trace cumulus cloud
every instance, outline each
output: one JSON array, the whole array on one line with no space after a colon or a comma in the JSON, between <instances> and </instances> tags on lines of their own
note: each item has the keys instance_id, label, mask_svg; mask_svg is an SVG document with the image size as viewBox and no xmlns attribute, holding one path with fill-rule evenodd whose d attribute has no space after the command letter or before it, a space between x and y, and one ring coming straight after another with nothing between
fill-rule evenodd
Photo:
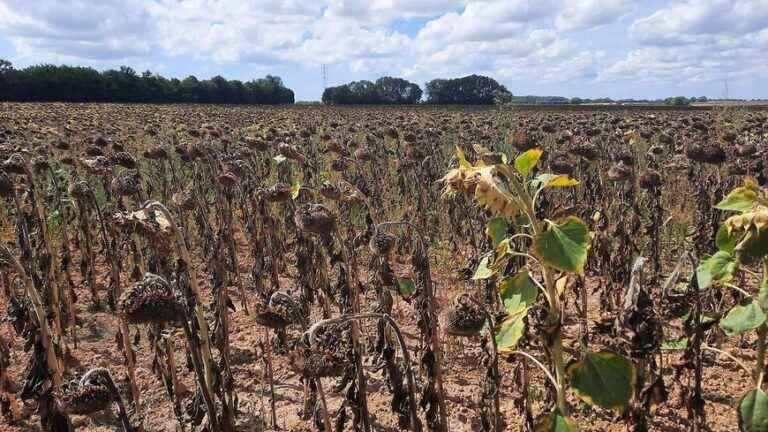
<instances>
[{"instance_id":1,"label":"cumulus cloud","mask_svg":"<svg viewBox=\"0 0 768 432\"><path fill-rule=\"evenodd\" d=\"M335 15L329 12L311 25L307 36L301 43L284 54L284 58L300 62L321 63L337 63L356 58L358 71L362 68L360 61L385 57L395 57L407 51L410 40L407 36L381 28L368 28L361 26L355 19Z\"/></svg>"},{"instance_id":2,"label":"cumulus cloud","mask_svg":"<svg viewBox=\"0 0 768 432\"><path fill-rule=\"evenodd\" d=\"M564 7L560 13L555 17L555 25L557 29L563 31L588 29L612 23L630 12L634 9L634 2L630 0L572 0L566 2Z\"/></svg>"},{"instance_id":3,"label":"cumulus cloud","mask_svg":"<svg viewBox=\"0 0 768 432\"><path fill-rule=\"evenodd\" d=\"M456 10L463 6L463 0L329 0L328 14L353 19L367 23L385 24L397 20L404 20L433 17Z\"/></svg>"},{"instance_id":4,"label":"cumulus cloud","mask_svg":"<svg viewBox=\"0 0 768 432\"><path fill-rule=\"evenodd\" d=\"M146 55L152 44L143 36L155 30L152 21L144 9L136 7L135 0L121 1L107 0L99 2L81 1L68 2L12 0L3 0L0 4L0 30L11 38L22 55L52 55L62 57L95 59L100 60Z\"/></svg>"},{"instance_id":5,"label":"cumulus cloud","mask_svg":"<svg viewBox=\"0 0 768 432\"><path fill-rule=\"evenodd\" d=\"M688 0L671 4L633 22L629 28L629 35L642 46L628 52L625 56L607 67L600 74L600 79L605 81L628 79L643 82L669 82L681 85L729 79L748 79L765 76L767 68L764 59L764 53L768 43L768 0Z\"/></svg>"},{"instance_id":6,"label":"cumulus cloud","mask_svg":"<svg viewBox=\"0 0 768 432\"><path fill-rule=\"evenodd\" d=\"M0 0L0 37L14 45L17 59L27 64L47 61L104 65L130 64L162 67L164 63L188 59L219 64L251 64L313 67L321 63L341 65L353 74L402 75L416 80L481 72L502 79L528 78L535 81L584 83L618 81L672 82L677 81L701 82L729 77L764 76L766 67L759 61L768 45L768 0L673 0L664 4L614 0L145 0Z\"/></svg>"},{"instance_id":7,"label":"cumulus cloud","mask_svg":"<svg viewBox=\"0 0 768 432\"><path fill-rule=\"evenodd\" d=\"M677 45L711 41L721 35L742 35L751 33L768 27L768 0L689 0L684 2L675 3L633 23L630 28L630 32L633 37L644 43L655 45Z\"/></svg>"},{"instance_id":8,"label":"cumulus cloud","mask_svg":"<svg viewBox=\"0 0 768 432\"><path fill-rule=\"evenodd\" d=\"M172 55L192 55L201 59L211 59L221 62L263 62L276 61L288 50L298 46L301 42L306 28L312 24L321 10L321 6L312 2L300 2L293 0L278 2L263 0L248 1L230 0L161 0L145 2L145 7L157 27L156 45Z\"/></svg>"}]
</instances>

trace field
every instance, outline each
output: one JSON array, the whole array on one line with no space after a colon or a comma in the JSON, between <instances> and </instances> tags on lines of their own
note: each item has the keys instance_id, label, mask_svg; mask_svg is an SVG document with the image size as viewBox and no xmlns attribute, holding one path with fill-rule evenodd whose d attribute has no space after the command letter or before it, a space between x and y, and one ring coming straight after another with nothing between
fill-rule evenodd
<instances>
[{"instance_id":1,"label":"field","mask_svg":"<svg viewBox=\"0 0 768 432\"><path fill-rule=\"evenodd\" d=\"M762 391L768 326L768 112L757 109L503 109L407 107L252 107L196 105L0 104L0 431L179 431L346 430L515 431L705 431L767 430L768 396Z\"/></svg>"}]
</instances>

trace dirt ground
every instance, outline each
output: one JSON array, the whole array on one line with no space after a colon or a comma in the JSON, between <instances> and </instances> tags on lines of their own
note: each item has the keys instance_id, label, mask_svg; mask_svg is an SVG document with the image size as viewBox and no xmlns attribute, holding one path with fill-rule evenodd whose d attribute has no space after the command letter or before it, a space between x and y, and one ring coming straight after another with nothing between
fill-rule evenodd
<instances>
[{"instance_id":1,"label":"dirt ground","mask_svg":"<svg viewBox=\"0 0 768 432\"><path fill-rule=\"evenodd\" d=\"M239 431L260 431L269 419L270 394L265 379L265 368L258 345L265 332L240 308L237 290L232 287L232 295L238 308L231 316L231 358L239 404L237 427ZM480 340L444 337L445 349L444 377L450 418L450 430L455 432L481 430L475 404L484 374L479 365ZM82 287L77 309L82 322L77 331L78 347L71 352L70 373L80 373L97 366L111 368L115 377L125 377L122 355L115 341L118 323L114 315L106 311L91 311L86 288ZM707 424L710 431L733 431L737 429L736 407L738 396L749 390L750 378L729 359L707 352L703 386ZM139 333L137 371L142 407L141 414L131 413L135 422L143 425L146 432L182 430L174 416L172 406L160 381L151 370L152 358L145 326L131 326L132 340ZM276 351L273 355L275 374L275 396L279 430L294 431L312 430L310 422L301 420L298 412L302 405L303 386L298 376L288 368L286 356ZM691 430L686 409L681 405L679 390L670 367L664 367L664 379L670 394L669 400L650 415L651 431L680 432ZM391 397L381 373L373 373L368 362L369 407L375 431L398 431L397 420L389 408ZM590 409L571 396L572 417L584 431L629 431L621 415L606 410ZM520 430L522 422L515 400L521 394L514 384L514 362L502 356L501 411L509 431ZM440 306L445 306L457 292L478 289L470 283L457 281L449 270L449 257L431 255ZM13 388L21 388L28 356L23 350L23 342L7 323L0 326L4 340L10 341L12 357L9 377ZM105 412L92 417L74 416L73 421L79 431L119 431L121 427L114 413ZM418 342L413 310L407 302L396 298L392 316L403 326L408 346L415 349ZM33 415L35 406L21 404L22 418L10 424L0 424L0 432L40 430L38 418ZM187 389L194 389L193 375L185 366L183 336L173 335L179 375ZM543 401L550 400L543 386L544 376L534 370L532 391L535 413L549 408ZM725 347L747 365L754 361L754 349L744 340L744 350L732 345ZM576 353L577 325L567 325L566 349ZM329 410L333 412L344 396L327 390ZM297 269L291 268L282 276L281 285L291 285ZM118 379L125 401L130 399L128 387L124 379ZM673 352L666 352L664 361L667 366L679 356ZM599 320L595 307L590 307L590 322ZM323 379L324 389L332 389L335 379ZM373 327L363 329L372 342L374 335ZM5 316L6 300L0 301L0 315ZM298 330L289 331L289 338L299 337ZM199 273L200 281L207 281L206 275ZM244 261L241 270L245 273L248 264ZM239 244L245 258L245 244ZM674 330L674 324L665 327Z\"/></svg>"},{"instance_id":2,"label":"dirt ground","mask_svg":"<svg viewBox=\"0 0 768 432\"><path fill-rule=\"evenodd\" d=\"M47 104L35 110L0 104L0 121L24 125L36 135L47 136L45 125L58 125L61 130L78 129L70 126L83 123L71 141L85 143L85 136L92 130L139 139L144 134L184 122L190 124L221 120L238 127L273 118L265 114L273 108L239 109L228 107L207 107L205 112L170 106L148 106L134 112L134 106L86 104L71 108L63 104ZM231 286L231 295L237 308L230 316L231 365L238 402L237 431L258 431L270 429L270 396L260 344L266 331L242 310L239 290ZM110 368L126 403L131 399L122 352L115 340L119 327L117 318L107 310L91 310L89 294L75 265L73 273L77 286L78 346L70 352L67 377L77 375L97 366ZM481 430L476 403L485 374L480 363L481 340L444 337L444 377L451 432ZM706 351L703 385L707 431L729 432L738 430L736 408L739 399L751 386L751 377L732 360L720 354ZM180 427L162 382L152 370L152 357L147 326L131 326L131 336L137 356L137 382L141 395L141 410L130 409L132 421L148 432L191 430ZM10 344L11 357L9 377L14 421L0 420L0 432L39 431L40 427L34 404L20 402L13 396L22 388L29 354L24 351L24 343L7 322L0 321L0 336ZM277 429L288 431L313 430L310 422L301 419L298 412L302 405L303 383L287 365L287 356L275 348L273 354ZM691 430L688 412L681 401L681 388L689 386L689 382L676 380L671 366L679 359L679 351L664 351L663 376L670 398L649 415L650 431L682 432ZM444 308L458 294L464 292L478 293L481 288L477 283L459 280L453 269L468 265L468 257L461 254L454 255L449 245L429 249L439 308ZM398 431L397 419L390 409L391 396L381 372L374 372L369 356L365 360L368 383L368 404L376 431ZM515 383L515 372L518 362L503 356L501 363L501 412L509 432L522 430L521 412L516 403L522 391ZM572 418L583 431L629 431L628 422L621 414L606 410L589 408L571 395ZM392 315L402 327L413 358L418 341L414 309L405 301L396 297ZM104 412L90 417L74 416L73 421L79 431L122 431L115 412ZM750 368L755 362L755 343L753 335L742 338L729 338L722 347ZM536 416L550 411L552 400L544 385L545 376L533 368L530 391ZM187 366L184 336L179 333L172 336L178 375L190 393L195 389L194 375ZM236 226L241 277L250 285L250 257L242 226ZM573 319L565 325L567 359L572 360L578 351L578 326ZM343 400L343 394L331 391L336 379L323 379L332 413ZM97 248L100 297L106 298L107 266ZM596 298L591 298L588 313L591 336L596 334L594 322L602 322ZM291 265L281 274L280 286L292 287L300 270ZM198 276L204 296L210 301L211 289L208 275L198 266ZM309 108L287 108L279 115L289 119L313 113ZM680 322L665 322L666 339L676 339L680 334ZM6 316L8 298L0 291L0 320ZM374 327L365 326L366 346L375 338ZM0 232L11 243L10 227L0 225ZM571 301L566 307L567 316L576 317L576 310ZM298 328L289 328L288 339L300 337ZM363 303L365 309L374 301L372 289ZM392 109L383 111L386 116L405 115ZM587 287L596 287L597 279L587 277ZM79 263L79 251L75 250L71 262ZM598 349L604 345L596 341L589 346ZM136 124L147 127L134 134ZM359 259L368 261L367 251ZM271 332L271 343L275 346L275 335ZM294 263L295 259L288 257L285 262ZM129 280L127 272L121 278Z\"/></svg>"}]
</instances>

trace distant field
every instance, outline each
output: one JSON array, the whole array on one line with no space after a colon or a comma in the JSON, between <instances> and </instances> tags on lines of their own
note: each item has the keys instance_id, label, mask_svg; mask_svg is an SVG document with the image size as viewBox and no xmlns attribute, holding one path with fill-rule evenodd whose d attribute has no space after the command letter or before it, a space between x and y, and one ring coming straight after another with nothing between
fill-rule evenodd
<instances>
[{"instance_id":1,"label":"distant field","mask_svg":"<svg viewBox=\"0 0 768 432\"><path fill-rule=\"evenodd\" d=\"M127 408L127 421L148 431L192 430L203 420L205 392L235 431L318 431L326 418L345 432L364 419L363 400L374 432L409 430L411 402L422 431L442 412L452 432L480 431L497 417L498 431L521 431L529 419L547 420L559 395L581 431L624 432L645 420L649 431L690 432L689 398L700 398L708 432L733 432L740 398L756 384L738 365L755 363L765 325L762 255L767 255L768 113L758 109L681 108L664 106L374 107L0 103L0 431L39 431L42 402L84 431L122 431L110 404L119 397ZM110 370L118 392L98 381L77 381L94 366ZM366 312L359 325L318 323L326 317L350 319L353 312ZM751 307L748 318L717 321L746 305ZM746 211L729 229L719 229L725 219ZM714 207L736 187L738 192L721 210Z\"/></svg>"}]
</instances>

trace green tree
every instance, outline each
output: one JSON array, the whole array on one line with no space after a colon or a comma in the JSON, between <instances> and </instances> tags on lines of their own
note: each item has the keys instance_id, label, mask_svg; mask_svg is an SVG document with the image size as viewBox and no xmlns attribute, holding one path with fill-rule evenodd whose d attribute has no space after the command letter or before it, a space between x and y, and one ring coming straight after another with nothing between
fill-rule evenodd
<instances>
[{"instance_id":1,"label":"green tree","mask_svg":"<svg viewBox=\"0 0 768 432\"><path fill-rule=\"evenodd\" d=\"M208 102L219 103L294 103L294 92L285 87L283 81L278 77L268 75L264 78L243 83L237 80L229 81L219 75L208 80L199 81L195 76L190 76L181 81L177 79L169 79L148 70L139 75L131 68L126 66L116 69L99 72L92 68L50 65L44 64L32 66L16 71L10 62L0 59L0 101L53 101L76 102L173 102L202 103Z\"/></svg>"},{"instance_id":2,"label":"green tree","mask_svg":"<svg viewBox=\"0 0 768 432\"><path fill-rule=\"evenodd\" d=\"M491 78L479 75L470 75L464 77L453 79L436 79L431 81L426 84L427 96L427 103L438 104L473 104L482 105L493 104L495 96L498 92L509 92L506 88Z\"/></svg>"}]
</instances>

